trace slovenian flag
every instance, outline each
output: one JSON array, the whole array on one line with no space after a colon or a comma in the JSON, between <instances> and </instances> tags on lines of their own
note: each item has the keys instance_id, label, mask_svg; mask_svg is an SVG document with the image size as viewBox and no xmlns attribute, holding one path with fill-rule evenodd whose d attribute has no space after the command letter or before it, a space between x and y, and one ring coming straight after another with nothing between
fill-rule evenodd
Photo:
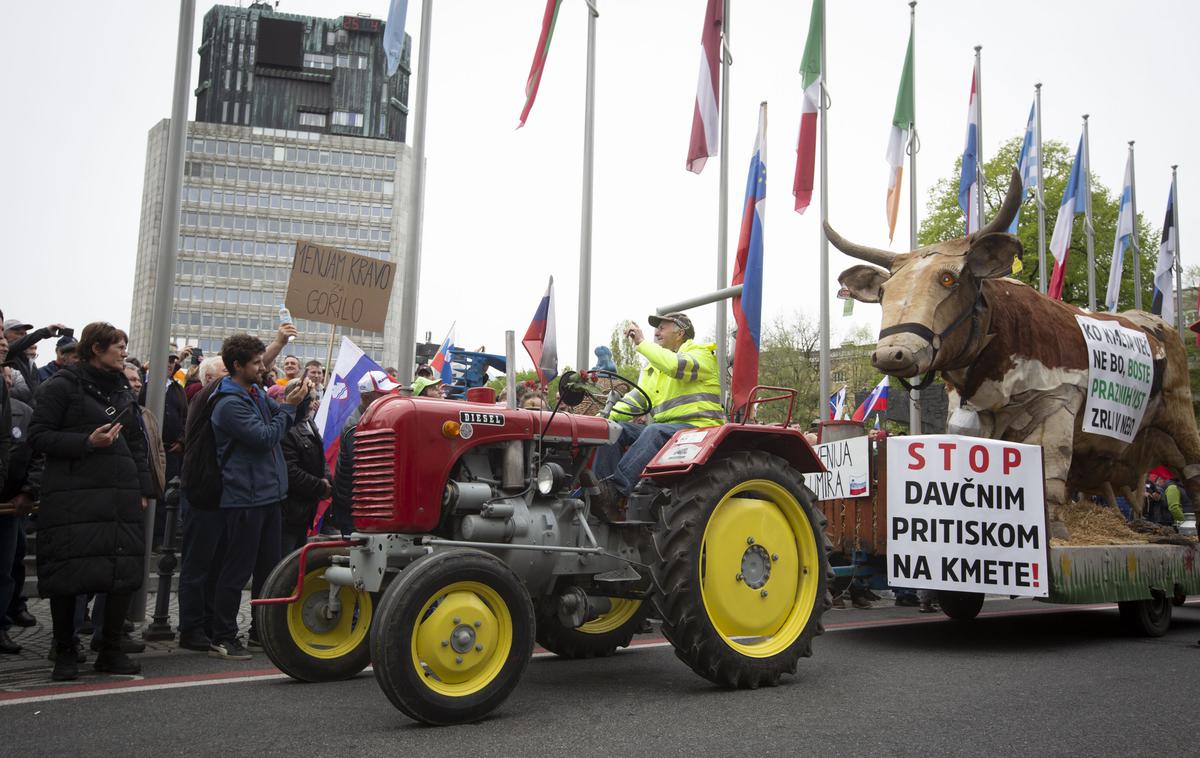
<instances>
[{"instance_id":1,"label":"slovenian flag","mask_svg":"<svg viewBox=\"0 0 1200 758\"><path fill-rule=\"evenodd\" d=\"M824 20L824 0L813 0L810 17L810 23L800 69L803 89L802 110L797 149L797 160L793 188L796 212L803 213L811 203L813 192L813 179L816 159L817 123L820 102L822 95L822 77L821 54Z\"/></svg>"},{"instance_id":2,"label":"slovenian flag","mask_svg":"<svg viewBox=\"0 0 1200 758\"><path fill-rule=\"evenodd\" d=\"M1055 224L1049 248L1055 259L1047 295L1053 299L1061 300L1065 281L1065 271L1068 258L1075 215L1084 211L1085 205L1083 196L1086 191L1086 178L1082 169L1083 151L1083 142L1081 136Z\"/></svg>"},{"instance_id":3,"label":"slovenian flag","mask_svg":"<svg viewBox=\"0 0 1200 758\"><path fill-rule=\"evenodd\" d=\"M557 354L553 288L553 277L550 278L546 292L540 301L532 321L521 343L533 361L540 383L545 387L557 374Z\"/></svg>"},{"instance_id":4,"label":"slovenian flag","mask_svg":"<svg viewBox=\"0 0 1200 758\"><path fill-rule=\"evenodd\" d=\"M343 337L330 382L326 386L314 421L321 435L326 459L332 471L335 466L340 446L340 434L347 420L359 405L360 397L358 382L368 371L383 371L382 367L374 361L347 337Z\"/></svg>"},{"instance_id":5,"label":"slovenian flag","mask_svg":"<svg viewBox=\"0 0 1200 758\"><path fill-rule=\"evenodd\" d=\"M1173 288L1172 280L1176 253L1176 221L1174 209L1175 203L1174 199L1175 187L1173 182L1168 197L1166 215L1163 226L1159 252L1154 278L1154 292L1151 312L1162 317L1169 324L1174 324L1175 303L1172 296Z\"/></svg>"},{"instance_id":6,"label":"slovenian flag","mask_svg":"<svg viewBox=\"0 0 1200 758\"><path fill-rule=\"evenodd\" d=\"M699 174L704 168L707 157L718 154L720 121L719 112L721 49L721 40L723 28L723 0L708 0L701 40L701 55L696 97L687 160L687 171Z\"/></svg>"},{"instance_id":7,"label":"slovenian flag","mask_svg":"<svg viewBox=\"0 0 1200 758\"><path fill-rule=\"evenodd\" d=\"M829 399L829 418L832 420L840 420L844 414L847 389L844 384L843 387L831 395Z\"/></svg>"},{"instance_id":8,"label":"slovenian flag","mask_svg":"<svg viewBox=\"0 0 1200 758\"><path fill-rule=\"evenodd\" d=\"M980 200L978 156L978 132L981 119L977 94L978 65L973 67L970 93L966 141L962 158L959 193L959 205L966 217L967 235L979 230L979 215L978 204Z\"/></svg>"},{"instance_id":9,"label":"slovenian flag","mask_svg":"<svg viewBox=\"0 0 1200 758\"><path fill-rule=\"evenodd\" d=\"M454 346L455 323L452 325L439 349L430 362L430 369L447 385L454 384L454 379L450 351Z\"/></svg>"},{"instance_id":10,"label":"slovenian flag","mask_svg":"<svg viewBox=\"0 0 1200 758\"><path fill-rule=\"evenodd\" d=\"M767 102L760 104L758 130L748 175L742 221L736 255L732 285L743 284L742 294L733 298L733 312L737 327L731 391L734 414L748 403L751 392L758 382L761 321L763 260L763 237L765 214L766 178L765 156L766 150Z\"/></svg>"},{"instance_id":11,"label":"slovenian flag","mask_svg":"<svg viewBox=\"0 0 1200 758\"><path fill-rule=\"evenodd\" d=\"M910 28L910 36L900 82L893 118L886 158L889 165L889 183L886 202L886 211L889 228L889 241L893 240L901 192L901 184L906 147L909 143L911 134L915 124L915 109L913 79L914 33Z\"/></svg>"},{"instance_id":12,"label":"slovenian flag","mask_svg":"<svg viewBox=\"0 0 1200 758\"><path fill-rule=\"evenodd\" d=\"M1120 201L1108 284L1105 300L1106 309L1111 312L1117 311L1123 270L1123 257L1134 231L1134 220L1132 207L1133 183L1132 153L1127 160L1125 175Z\"/></svg>"},{"instance_id":13,"label":"slovenian flag","mask_svg":"<svg viewBox=\"0 0 1200 758\"><path fill-rule=\"evenodd\" d=\"M874 412L882 412L888 410L889 376L884 376L864 401L855 411L852 417L853 421L860 422L864 421L868 415Z\"/></svg>"},{"instance_id":14,"label":"slovenian flag","mask_svg":"<svg viewBox=\"0 0 1200 758\"><path fill-rule=\"evenodd\" d=\"M562 0L547 0L540 34L526 85L526 100L520 118L518 128L524 126L536 97L548 55L549 48L555 25L557 16Z\"/></svg>"}]
</instances>

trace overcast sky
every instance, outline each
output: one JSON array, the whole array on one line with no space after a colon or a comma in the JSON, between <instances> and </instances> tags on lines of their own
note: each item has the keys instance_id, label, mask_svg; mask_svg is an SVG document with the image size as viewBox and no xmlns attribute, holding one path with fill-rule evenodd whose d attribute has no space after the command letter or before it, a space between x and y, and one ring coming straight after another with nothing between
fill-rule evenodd
<instances>
[{"instance_id":1,"label":"overcast sky","mask_svg":"<svg viewBox=\"0 0 1200 758\"><path fill-rule=\"evenodd\" d=\"M515 131L544 1L437 0L433 21L419 335L429 330L437 342L455 320L459 345L502 351L504 328L523 335L550 274L555 277L560 364L575 364L582 138L587 18L584 0L564 0L537 103L525 128ZM129 322L147 131L170 111L178 5L132 0L118 5L72 0L52 6L24 2L7 6L12 50L3 77L9 115L0 126L8 166L0 190L7 239L3 300L5 314L36 323ZM1197 146L1200 4L1187 2L921 0L917 10L916 85L920 200L962 152L974 45L983 45L983 146L986 159L1000 142L1022 133L1037 81L1043 82L1043 137L1077 143L1082 113L1091 113L1091 166L1099 181L1119 189L1130 139L1137 140L1137 206L1156 229L1162 224L1172 163L1178 163L1183 264L1200 263L1200 157ZM699 177L684 170L694 99L705 0L599 0L591 344L605 343L612 326L624 318L644 319L656 306L714 290L719 166L714 157ZM763 322L795 312L817 313L818 206L802 216L792 210L791 187L801 95L798 68L808 24L809 1L735 0L731 14L730 270L759 102L770 102ZM839 0L828 7L830 218L840 232L857 241L887 248L885 150L908 31L909 8L904 0ZM280 11L332 17L361 11L386 19L387 0L282 0ZM878 307L859 304L849 320L832 301L834 344L857 323L878 324ZM905 194L893 249L907 249L908 223ZM831 249L829 289L850 260ZM693 313L699 332L712 333L714 307ZM422 2L410 0L409 30L416 38ZM197 4L195 51L208 3Z\"/></svg>"}]
</instances>

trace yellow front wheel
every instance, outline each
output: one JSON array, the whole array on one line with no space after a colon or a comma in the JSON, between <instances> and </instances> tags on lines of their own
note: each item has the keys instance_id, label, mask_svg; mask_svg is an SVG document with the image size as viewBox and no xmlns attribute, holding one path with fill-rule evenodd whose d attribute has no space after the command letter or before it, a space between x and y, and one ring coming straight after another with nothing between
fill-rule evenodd
<instances>
[{"instance_id":1,"label":"yellow front wheel","mask_svg":"<svg viewBox=\"0 0 1200 758\"><path fill-rule=\"evenodd\" d=\"M703 677L724 686L743 688L775 684L784 673L794 673L799 658L812 655L812 639L823 631L819 618L829 605L828 542L823 533L824 519L815 508L800 473L781 458L764 452L738 452L711 462L673 488L672 501L665 511L665 525L654 541L661 558L654 567L657 591L654 598L663 622L663 630L679 657Z\"/></svg>"},{"instance_id":2,"label":"yellow front wheel","mask_svg":"<svg viewBox=\"0 0 1200 758\"><path fill-rule=\"evenodd\" d=\"M371 649L376 680L393 705L412 718L429 724L442 725L472 722L485 716L507 699L531 658L534 629L534 607L522 583L508 566L490 554L472 550L450 550L426 555L405 569L382 597L371 636Z\"/></svg>"},{"instance_id":3,"label":"yellow front wheel","mask_svg":"<svg viewBox=\"0 0 1200 758\"><path fill-rule=\"evenodd\" d=\"M370 662L369 631L374 613L374 602L370 593L347 586L333 587L323 578L335 555L346 555L345 549L315 548L307 556L302 594L297 602L287 605L255 606L254 612L264 649L269 658L281 671L300 681L319 682L346 679L362 671ZM299 550L282 560L267 578L261 593L263 597L285 597L291 595L297 583Z\"/></svg>"}]
</instances>

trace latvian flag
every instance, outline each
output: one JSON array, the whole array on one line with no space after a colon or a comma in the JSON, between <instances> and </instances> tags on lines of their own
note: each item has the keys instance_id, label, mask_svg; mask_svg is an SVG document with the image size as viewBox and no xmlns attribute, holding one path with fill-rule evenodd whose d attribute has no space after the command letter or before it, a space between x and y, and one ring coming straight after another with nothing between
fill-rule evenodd
<instances>
[{"instance_id":1,"label":"latvian flag","mask_svg":"<svg viewBox=\"0 0 1200 758\"><path fill-rule=\"evenodd\" d=\"M802 76L803 94L802 111L797 150L797 160L793 188L796 212L803 213L811 203L813 192L813 178L816 159L817 123L819 106L822 95L822 76L821 55L824 21L824 0L813 0L808 34L803 54L800 72Z\"/></svg>"},{"instance_id":2,"label":"latvian flag","mask_svg":"<svg viewBox=\"0 0 1200 758\"><path fill-rule=\"evenodd\" d=\"M1065 271L1068 258L1075 214L1085 211L1084 194L1087 190L1085 173L1082 168L1083 152L1083 142L1081 136L1051 238L1050 249L1055 261L1047 294L1052 299L1062 300L1062 294L1065 282Z\"/></svg>"},{"instance_id":3,"label":"latvian flag","mask_svg":"<svg viewBox=\"0 0 1200 758\"><path fill-rule=\"evenodd\" d=\"M523 345L533 361L539 381L544 388L557 374L557 355L553 289L553 277L550 277L548 287L537 308L534 316L522 341Z\"/></svg>"},{"instance_id":4,"label":"latvian flag","mask_svg":"<svg viewBox=\"0 0 1200 758\"><path fill-rule=\"evenodd\" d=\"M535 100L543 73L557 16L562 0L548 0L543 16L542 28L529 74L527 78L526 91L526 100L520 118L518 128L523 127Z\"/></svg>"},{"instance_id":5,"label":"latvian flag","mask_svg":"<svg viewBox=\"0 0 1200 758\"><path fill-rule=\"evenodd\" d=\"M722 0L708 0L707 8L701 41L702 47L697 90L687 161L687 170L698 174L702 171L708 157L717 154L719 137L719 87L723 4Z\"/></svg>"},{"instance_id":6,"label":"latvian flag","mask_svg":"<svg viewBox=\"0 0 1200 758\"><path fill-rule=\"evenodd\" d=\"M890 135L886 158L890 166L886 208L889 231L889 241L893 240L900 198L905 148L909 142L915 119L915 111L913 81L913 66L914 44L912 29L910 36L900 82Z\"/></svg>"},{"instance_id":7,"label":"latvian flag","mask_svg":"<svg viewBox=\"0 0 1200 758\"><path fill-rule=\"evenodd\" d=\"M872 412L885 412L888 408L889 376L884 376L860 406L855 411L852 417L852 421L863 422Z\"/></svg>"},{"instance_id":8,"label":"latvian flag","mask_svg":"<svg viewBox=\"0 0 1200 758\"><path fill-rule=\"evenodd\" d=\"M977 96L978 66L974 66L972 78L969 102L967 135L961 163L961 169L959 193L959 205L966 217L967 235L979 230L980 214L978 208L980 197L978 157L978 132L980 121L979 101Z\"/></svg>"}]
</instances>

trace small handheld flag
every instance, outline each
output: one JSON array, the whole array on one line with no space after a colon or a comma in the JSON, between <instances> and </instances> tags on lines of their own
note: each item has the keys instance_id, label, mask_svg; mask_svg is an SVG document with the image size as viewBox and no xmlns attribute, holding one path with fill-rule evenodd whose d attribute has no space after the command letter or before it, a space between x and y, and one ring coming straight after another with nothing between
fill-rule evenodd
<instances>
[{"instance_id":1,"label":"small handheld flag","mask_svg":"<svg viewBox=\"0 0 1200 758\"><path fill-rule=\"evenodd\" d=\"M862 423L871 413L886 411L888 407L889 377L884 376L860 406L854 412L852 420Z\"/></svg>"},{"instance_id":2,"label":"small handheld flag","mask_svg":"<svg viewBox=\"0 0 1200 758\"><path fill-rule=\"evenodd\" d=\"M847 388L844 384L840 389L832 394L829 399L829 420L837 420L841 419L845 412L845 405Z\"/></svg>"},{"instance_id":3,"label":"small handheld flag","mask_svg":"<svg viewBox=\"0 0 1200 758\"><path fill-rule=\"evenodd\" d=\"M453 370L449 351L454 347L455 333L455 324L453 323L439 349L430 362L430 369L447 385L451 385L454 381Z\"/></svg>"}]
</instances>

